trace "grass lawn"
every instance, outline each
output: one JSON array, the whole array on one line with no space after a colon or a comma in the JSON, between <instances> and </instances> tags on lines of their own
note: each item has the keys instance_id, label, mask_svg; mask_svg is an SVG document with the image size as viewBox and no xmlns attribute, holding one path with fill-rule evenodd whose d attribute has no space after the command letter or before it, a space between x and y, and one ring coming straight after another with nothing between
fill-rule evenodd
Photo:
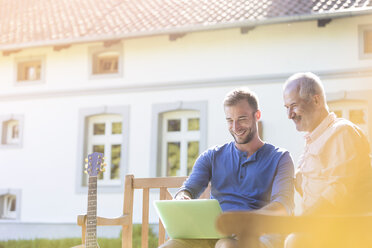
<instances>
[{"instance_id":1,"label":"grass lawn","mask_svg":"<svg viewBox=\"0 0 372 248\"><path fill-rule=\"evenodd\" d=\"M45 239L23 240L18 240L0 241L0 248L70 248L81 244L81 238L65 238L63 239ZM121 248L121 238L120 236L117 238L98 238L98 241L100 248ZM133 248L141 248L141 225L134 225L133 230ZM157 248L158 239L156 235L150 229L149 236L149 248Z\"/></svg>"}]
</instances>

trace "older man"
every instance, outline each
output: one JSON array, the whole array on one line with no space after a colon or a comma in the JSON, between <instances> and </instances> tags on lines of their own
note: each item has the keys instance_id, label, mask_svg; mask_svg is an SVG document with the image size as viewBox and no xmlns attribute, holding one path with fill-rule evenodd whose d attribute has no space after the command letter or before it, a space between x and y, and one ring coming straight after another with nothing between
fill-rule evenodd
<instances>
[{"instance_id":1,"label":"older man","mask_svg":"<svg viewBox=\"0 0 372 248\"><path fill-rule=\"evenodd\" d=\"M235 141L211 148L200 155L195 164L192 173L178 193L175 198L187 200L198 197L204 190L210 181L211 185L211 197L218 200L223 211L245 210L256 211L266 211L284 215L292 213L293 203L293 165L291 157L287 151L262 141L258 135L257 124L261 117L261 112L258 106L258 100L255 94L248 90L235 90L226 95L224 102L224 109L229 131ZM169 240L161 248L168 248L227 247L236 247L236 239L222 239L218 240ZM273 247L282 241L280 237L273 235L267 235L260 238L262 247Z\"/></svg>"},{"instance_id":2,"label":"older man","mask_svg":"<svg viewBox=\"0 0 372 248\"><path fill-rule=\"evenodd\" d=\"M321 214L331 214L335 215L363 213L371 211L371 188L372 176L369 144L365 135L359 127L347 120L336 117L334 113L329 113L323 86L319 78L314 73L296 73L288 79L284 86L283 96L288 118L294 121L297 131L306 132L305 138L306 144L296 172L295 183L296 190L302 195L302 215ZM295 238L291 237L287 243L295 243ZM301 247L306 247L306 244L300 244ZM292 247L298 247L298 243Z\"/></svg>"}]
</instances>

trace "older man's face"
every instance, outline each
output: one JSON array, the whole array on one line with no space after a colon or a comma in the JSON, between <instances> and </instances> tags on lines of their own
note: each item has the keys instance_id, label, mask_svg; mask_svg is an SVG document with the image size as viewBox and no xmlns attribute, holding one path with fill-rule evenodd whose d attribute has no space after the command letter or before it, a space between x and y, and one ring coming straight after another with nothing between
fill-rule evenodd
<instances>
[{"instance_id":1,"label":"older man's face","mask_svg":"<svg viewBox=\"0 0 372 248\"><path fill-rule=\"evenodd\" d=\"M284 91L283 95L285 107L287 108L287 114L289 119L292 119L295 124L298 131L302 131L309 132L313 131L316 127L318 123L316 121L316 115L315 106L312 99L305 100L300 97L298 90L295 86L288 85Z\"/></svg>"}]
</instances>

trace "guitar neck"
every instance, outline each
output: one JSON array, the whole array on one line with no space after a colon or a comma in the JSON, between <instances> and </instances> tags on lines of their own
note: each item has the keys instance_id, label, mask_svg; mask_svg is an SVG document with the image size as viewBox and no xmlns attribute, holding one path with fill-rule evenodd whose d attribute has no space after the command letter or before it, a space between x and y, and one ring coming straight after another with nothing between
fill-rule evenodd
<instances>
[{"instance_id":1,"label":"guitar neck","mask_svg":"<svg viewBox=\"0 0 372 248\"><path fill-rule=\"evenodd\" d=\"M87 217L87 227L86 240L85 247L88 248L97 248L97 235L96 237L97 230L96 225L97 227L97 176L90 176L89 179L88 192L88 196Z\"/></svg>"}]
</instances>

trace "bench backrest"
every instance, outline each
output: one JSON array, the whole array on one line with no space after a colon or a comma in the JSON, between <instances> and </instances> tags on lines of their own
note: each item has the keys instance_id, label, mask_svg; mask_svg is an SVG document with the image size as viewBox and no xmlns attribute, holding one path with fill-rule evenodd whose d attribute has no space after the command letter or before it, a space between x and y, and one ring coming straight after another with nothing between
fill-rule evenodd
<instances>
[{"instance_id":1,"label":"bench backrest","mask_svg":"<svg viewBox=\"0 0 372 248\"><path fill-rule=\"evenodd\" d=\"M168 189L181 187L183 183L188 177L172 177L150 178L136 178L132 175L127 175L125 179L124 199L123 214L125 215L129 215L130 222L128 226L122 230L122 247L128 248L132 248L132 230L133 201L134 191L138 189L142 190L142 229L141 248L148 248L148 239L149 217L149 201L150 189L160 189L159 200L167 200L172 199L172 196L168 190ZM165 230L163 225L159 219L159 239L158 244L160 245L165 242ZM200 198L209 198L210 192L209 186Z\"/></svg>"}]
</instances>

